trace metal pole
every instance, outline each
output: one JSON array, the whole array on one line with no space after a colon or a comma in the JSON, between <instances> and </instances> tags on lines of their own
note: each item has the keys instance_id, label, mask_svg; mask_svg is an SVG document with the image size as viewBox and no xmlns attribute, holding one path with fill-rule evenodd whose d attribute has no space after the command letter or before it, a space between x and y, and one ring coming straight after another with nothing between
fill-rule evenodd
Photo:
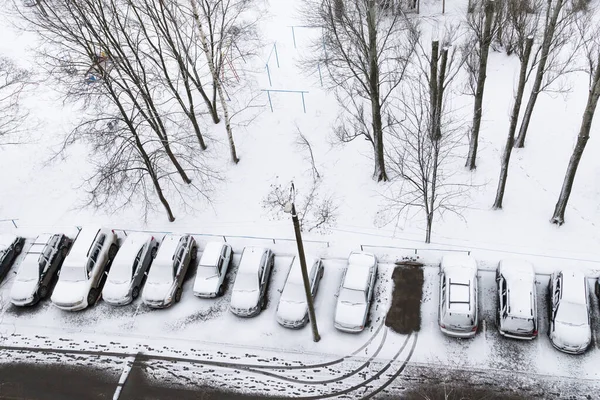
<instances>
[{"instance_id":1,"label":"metal pole","mask_svg":"<svg viewBox=\"0 0 600 400\"><path fill-rule=\"evenodd\" d=\"M318 69L320 80L321 86L323 86L322 73L321 74L320 64L318 64Z\"/></svg>"},{"instance_id":2,"label":"metal pole","mask_svg":"<svg viewBox=\"0 0 600 400\"><path fill-rule=\"evenodd\" d=\"M296 46L296 42L295 35L294 26L291 27L292 31L293 38L294 48L298 48Z\"/></svg>"},{"instance_id":3,"label":"metal pole","mask_svg":"<svg viewBox=\"0 0 600 400\"><path fill-rule=\"evenodd\" d=\"M306 113L306 109L304 96L304 92L301 93L302 97L302 100L304 113Z\"/></svg>"},{"instance_id":4,"label":"metal pole","mask_svg":"<svg viewBox=\"0 0 600 400\"><path fill-rule=\"evenodd\" d=\"M311 325L313 336L313 341L316 342L320 341L320 337L317 326L314 309L312 294L310 288L309 280L306 263L299 222L294 203L292 201L291 206L291 211L294 227L300 262L305 292L307 300L308 306L309 318Z\"/></svg>"},{"instance_id":5,"label":"metal pole","mask_svg":"<svg viewBox=\"0 0 600 400\"><path fill-rule=\"evenodd\" d=\"M277 49L276 42L274 44L274 49L276 57L277 66L279 69L280 65L279 62Z\"/></svg>"},{"instance_id":6,"label":"metal pole","mask_svg":"<svg viewBox=\"0 0 600 400\"><path fill-rule=\"evenodd\" d=\"M271 77L270 75L270 71L268 63L266 64L266 68L268 76L270 86L272 87Z\"/></svg>"},{"instance_id":7,"label":"metal pole","mask_svg":"<svg viewBox=\"0 0 600 400\"><path fill-rule=\"evenodd\" d=\"M270 91L267 90L268 98L270 106L271 111L273 112L272 102L271 100Z\"/></svg>"}]
</instances>

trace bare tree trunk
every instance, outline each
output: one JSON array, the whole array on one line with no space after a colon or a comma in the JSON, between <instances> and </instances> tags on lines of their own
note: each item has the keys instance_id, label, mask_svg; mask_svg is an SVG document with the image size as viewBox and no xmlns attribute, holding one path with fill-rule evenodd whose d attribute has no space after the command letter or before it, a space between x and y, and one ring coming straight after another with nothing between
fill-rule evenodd
<instances>
[{"instance_id":1,"label":"bare tree trunk","mask_svg":"<svg viewBox=\"0 0 600 400\"><path fill-rule=\"evenodd\" d=\"M378 181L388 181L385 166L382 120L379 85L379 71L378 56L376 10L377 5L375 0L369 0L368 19L369 51L369 80L372 115L373 140L375 160L374 174L373 177Z\"/></svg>"},{"instance_id":2,"label":"bare tree trunk","mask_svg":"<svg viewBox=\"0 0 600 400\"><path fill-rule=\"evenodd\" d=\"M437 115L437 111L438 85L437 86L438 78L438 73L439 43L438 39L437 40L432 41L432 53L430 63L430 122L431 132L430 134L432 141L435 137L437 132L436 128Z\"/></svg>"},{"instance_id":3,"label":"bare tree trunk","mask_svg":"<svg viewBox=\"0 0 600 400\"><path fill-rule=\"evenodd\" d=\"M554 10L545 28L540 57L535 78L528 102L524 113L519 132L515 142L514 147L523 148L528 128L541 86L543 81L548 55L549 55L558 20L563 6L563 0L557 0ZM548 9L547 13L551 13L551 6L552 0L548 0Z\"/></svg>"},{"instance_id":4,"label":"bare tree trunk","mask_svg":"<svg viewBox=\"0 0 600 400\"><path fill-rule=\"evenodd\" d=\"M435 121L435 127L434 138L436 141L442 138L441 129L441 117L442 113L443 101L444 88L446 76L446 71L448 59L448 49L444 48L441 53L441 57L439 69L438 78L435 108L436 106Z\"/></svg>"},{"instance_id":5,"label":"bare tree trunk","mask_svg":"<svg viewBox=\"0 0 600 400\"><path fill-rule=\"evenodd\" d=\"M425 241L425 243L431 243L431 236L433 220L433 212L429 212L427 215L426 238Z\"/></svg>"},{"instance_id":6,"label":"bare tree trunk","mask_svg":"<svg viewBox=\"0 0 600 400\"><path fill-rule=\"evenodd\" d=\"M213 62L212 56L208 47L207 39L197 9L196 0L190 0L193 12L194 18L196 22L200 36L203 50L206 56L209 68L211 72L213 80L216 85L216 87L223 112L223 116L225 120L225 126L230 147L230 153L233 163L237 164L240 160L237 156L235 145L232 132L227 104L224 95L221 83L220 84L218 73Z\"/></svg>"},{"instance_id":7,"label":"bare tree trunk","mask_svg":"<svg viewBox=\"0 0 600 400\"><path fill-rule=\"evenodd\" d=\"M465 166L472 170L476 169L476 158L478 146L478 138L481 124L483 99L486 76L489 48L492 40L491 33L491 29L494 11L494 1L487 1L485 8L485 20L483 36L479 44L480 48L479 69L478 68L477 84L474 102L474 114L470 140L468 155Z\"/></svg>"},{"instance_id":8,"label":"bare tree trunk","mask_svg":"<svg viewBox=\"0 0 600 400\"><path fill-rule=\"evenodd\" d=\"M566 208L571 192L578 166L587 142L589 138L592 123L597 104L600 97L600 50L599 52L596 67L588 98L587 104L582 118L582 122L578 136L577 141L568 165L560 195L555 207L554 213L551 219L552 223L560 225L564 224L564 216Z\"/></svg>"},{"instance_id":9,"label":"bare tree trunk","mask_svg":"<svg viewBox=\"0 0 600 400\"><path fill-rule=\"evenodd\" d=\"M494 209L501 209L503 200L508 173L510 158L514 142L514 138L525 87L526 82L528 65L533 43L533 37L529 36L526 40L525 48L521 62L518 86L514 104L510 119L510 123L509 130L501 162L501 168L499 181L496 195L493 206Z\"/></svg>"}]
</instances>

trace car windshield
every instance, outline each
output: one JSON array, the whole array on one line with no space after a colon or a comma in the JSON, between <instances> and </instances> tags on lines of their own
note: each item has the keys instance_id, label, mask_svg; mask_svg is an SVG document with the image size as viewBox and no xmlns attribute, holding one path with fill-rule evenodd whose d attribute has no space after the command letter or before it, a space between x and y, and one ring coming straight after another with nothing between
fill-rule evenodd
<instances>
[{"instance_id":1,"label":"car windshield","mask_svg":"<svg viewBox=\"0 0 600 400\"><path fill-rule=\"evenodd\" d=\"M296 284L290 283L288 282L282 294L282 301L286 302L293 303L301 304L306 302L306 299L303 286Z\"/></svg>"},{"instance_id":2,"label":"car windshield","mask_svg":"<svg viewBox=\"0 0 600 400\"><path fill-rule=\"evenodd\" d=\"M23 282L31 281L35 281L39 279L39 266L37 262L33 261L34 262L23 262L20 267L18 271L17 278L15 278L19 281L25 281Z\"/></svg>"},{"instance_id":3,"label":"car windshield","mask_svg":"<svg viewBox=\"0 0 600 400\"><path fill-rule=\"evenodd\" d=\"M555 321L561 323L574 326L581 326L587 324L588 320L587 311L585 305L572 303L564 301L559 306L555 317Z\"/></svg>"},{"instance_id":4,"label":"car windshield","mask_svg":"<svg viewBox=\"0 0 600 400\"><path fill-rule=\"evenodd\" d=\"M109 280L111 283L120 284L126 283L130 281L132 276L132 267L125 264L116 265L111 268L109 275Z\"/></svg>"},{"instance_id":5,"label":"car windshield","mask_svg":"<svg viewBox=\"0 0 600 400\"><path fill-rule=\"evenodd\" d=\"M355 305L366 304L365 292L358 290L350 289L346 288L342 288L340 292L340 301L345 304Z\"/></svg>"},{"instance_id":6,"label":"car windshield","mask_svg":"<svg viewBox=\"0 0 600 400\"><path fill-rule=\"evenodd\" d=\"M68 282L74 282L83 281L87 280L87 276L85 268L77 266L65 266L61 269L60 276L60 280Z\"/></svg>"},{"instance_id":7,"label":"car windshield","mask_svg":"<svg viewBox=\"0 0 600 400\"><path fill-rule=\"evenodd\" d=\"M258 279L256 275L250 274L238 274L234 286L236 291L243 292L251 292L258 291L259 289Z\"/></svg>"},{"instance_id":8,"label":"car windshield","mask_svg":"<svg viewBox=\"0 0 600 400\"><path fill-rule=\"evenodd\" d=\"M173 269L171 265L161 265L151 269L151 272L148 278L148 282L154 284L164 284L173 282Z\"/></svg>"},{"instance_id":9,"label":"car windshield","mask_svg":"<svg viewBox=\"0 0 600 400\"><path fill-rule=\"evenodd\" d=\"M218 271L216 267L214 266L207 266L199 265L197 269L197 275L204 278L209 278L213 277L218 276Z\"/></svg>"}]
</instances>

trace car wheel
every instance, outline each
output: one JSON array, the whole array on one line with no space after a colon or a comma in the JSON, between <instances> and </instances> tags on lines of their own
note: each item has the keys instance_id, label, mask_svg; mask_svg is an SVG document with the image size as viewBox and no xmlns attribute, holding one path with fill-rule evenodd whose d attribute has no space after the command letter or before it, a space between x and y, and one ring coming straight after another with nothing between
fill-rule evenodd
<instances>
[{"instance_id":1,"label":"car wheel","mask_svg":"<svg viewBox=\"0 0 600 400\"><path fill-rule=\"evenodd\" d=\"M222 283L219 287L217 295L220 297L223 296L224 292L224 288Z\"/></svg>"},{"instance_id":2,"label":"car wheel","mask_svg":"<svg viewBox=\"0 0 600 400\"><path fill-rule=\"evenodd\" d=\"M265 295L264 297L262 297L260 304L260 309L262 310L266 309L267 304L266 297Z\"/></svg>"},{"instance_id":3,"label":"car wheel","mask_svg":"<svg viewBox=\"0 0 600 400\"><path fill-rule=\"evenodd\" d=\"M132 296L133 300L137 299L139 295L139 286L138 288L137 286L133 288L132 292Z\"/></svg>"},{"instance_id":4,"label":"car wheel","mask_svg":"<svg viewBox=\"0 0 600 400\"><path fill-rule=\"evenodd\" d=\"M324 272L324 268L322 268L319 275L319 281L323 278Z\"/></svg>"},{"instance_id":5,"label":"car wheel","mask_svg":"<svg viewBox=\"0 0 600 400\"><path fill-rule=\"evenodd\" d=\"M109 249L109 253L108 253L110 261L114 260L115 257L117 253L118 249L116 245L114 244L112 244Z\"/></svg>"},{"instance_id":6,"label":"car wheel","mask_svg":"<svg viewBox=\"0 0 600 400\"><path fill-rule=\"evenodd\" d=\"M197 248L195 245L193 248L192 246L191 253L191 261L194 262L196 260L197 256Z\"/></svg>"},{"instance_id":7,"label":"car wheel","mask_svg":"<svg viewBox=\"0 0 600 400\"><path fill-rule=\"evenodd\" d=\"M18 254L20 254L23 248L23 244L21 243L17 243L15 246L15 252Z\"/></svg>"},{"instance_id":8,"label":"car wheel","mask_svg":"<svg viewBox=\"0 0 600 400\"><path fill-rule=\"evenodd\" d=\"M45 299L48 294L48 290L47 286L41 286L38 290L38 295L39 299Z\"/></svg>"},{"instance_id":9,"label":"car wheel","mask_svg":"<svg viewBox=\"0 0 600 400\"><path fill-rule=\"evenodd\" d=\"M175 302L179 302L181 299L182 293L182 289L181 287L177 289L175 295Z\"/></svg>"},{"instance_id":10,"label":"car wheel","mask_svg":"<svg viewBox=\"0 0 600 400\"><path fill-rule=\"evenodd\" d=\"M596 295L600 300L600 281L596 281L595 289Z\"/></svg>"},{"instance_id":11,"label":"car wheel","mask_svg":"<svg viewBox=\"0 0 600 400\"><path fill-rule=\"evenodd\" d=\"M98 294L99 294L98 290L94 288L92 288L88 294L87 298L88 306L91 306L95 304L98 298Z\"/></svg>"},{"instance_id":12,"label":"car wheel","mask_svg":"<svg viewBox=\"0 0 600 400\"><path fill-rule=\"evenodd\" d=\"M156 256L158 250L158 246L156 246L152 248L151 253L151 257L153 260Z\"/></svg>"},{"instance_id":13,"label":"car wheel","mask_svg":"<svg viewBox=\"0 0 600 400\"><path fill-rule=\"evenodd\" d=\"M68 248L65 246L61 248L61 255L63 259L67 256L68 252Z\"/></svg>"}]
</instances>

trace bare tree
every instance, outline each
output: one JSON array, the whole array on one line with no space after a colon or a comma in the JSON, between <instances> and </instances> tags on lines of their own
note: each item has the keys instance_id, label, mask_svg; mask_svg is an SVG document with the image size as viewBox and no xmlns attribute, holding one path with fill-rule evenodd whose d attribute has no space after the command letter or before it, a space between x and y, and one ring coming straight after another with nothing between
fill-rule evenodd
<instances>
[{"instance_id":1,"label":"bare tree","mask_svg":"<svg viewBox=\"0 0 600 400\"><path fill-rule=\"evenodd\" d=\"M430 243L435 215L449 211L460 215L460 200L464 195L469 186L452 180L455 173L450 166L456 161L464 135L461 124L454 120L443 97L451 92L451 85L462 62L455 49L450 50L446 43L439 52L439 42L432 41L432 56L428 57L423 49L418 56L419 63L413 72L413 76L403 87L403 96L398 99L404 118L392 134L394 140L389 153L389 163L394 183L384 195L385 207L382 213L388 220L397 220L400 215L413 209L420 210L426 215L426 231L425 242ZM426 67L421 60L429 60Z\"/></svg>"},{"instance_id":2,"label":"bare tree","mask_svg":"<svg viewBox=\"0 0 600 400\"><path fill-rule=\"evenodd\" d=\"M583 37L586 37L585 43L587 71L589 75L589 90L587 103L583 113L582 120L578 135L577 140L566 171L564 180L558 200L552 217L551 222L561 226L564 222L565 213L579 164L589 138L593 120L597 105L600 98L600 26L591 29L587 24L583 24L579 21L577 22Z\"/></svg>"},{"instance_id":3,"label":"bare tree","mask_svg":"<svg viewBox=\"0 0 600 400\"><path fill-rule=\"evenodd\" d=\"M297 132L297 139L295 143L299 150L303 151L308 154L308 159L311 165L311 170L313 175L313 179L320 179L321 177L316 167L314 155L311 144L305 135L301 131L297 124L296 126Z\"/></svg>"},{"instance_id":4,"label":"bare tree","mask_svg":"<svg viewBox=\"0 0 600 400\"><path fill-rule=\"evenodd\" d=\"M511 52L514 50L520 62L520 71L512 110L510 116L510 121L509 130L501 161L501 170L496 195L493 206L494 209L501 209L507 180L510 158L514 142L515 134L526 83L534 67L530 65L530 58L534 40L534 36L539 20L539 13L531 12L534 10L540 10L541 2L523 2L519 0L510 0L505 4L506 16L506 29L503 31L510 36L509 40L504 44L511 47Z\"/></svg>"},{"instance_id":5,"label":"bare tree","mask_svg":"<svg viewBox=\"0 0 600 400\"><path fill-rule=\"evenodd\" d=\"M341 2L334 0L309 0L304 4L303 13L307 25L322 28L322 36L313 43L310 55L303 60L306 71L312 72L317 64L328 70L325 78L328 82L328 89L333 90L342 110L335 132L338 139L342 142L348 142L360 137L364 138L372 145L374 157L374 167L373 178L378 181L388 181L384 145L385 135L390 129L390 97L397 91L404 78L407 66L414 53L419 34L414 22L408 19L400 9L381 11L378 0L360 0L349 2Z\"/></svg>"},{"instance_id":6,"label":"bare tree","mask_svg":"<svg viewBox=\"0 0 600 400\"><path fill-rule=\"evenodd\" d=\"M476 169L476 159L478 147L478 141L483 109L483 101L484 91L487 74L487 65L490 46L495 34L491 27L494 20L494 10L495 4L494 0L482 0L477 5L473 12L467 14L467 23L473 37L468 41L464 48L468 52L474 51L477 56L472 58L468 70L472 78L476 83L473 89L474 101L473 119L470 136L469 150L465 166L472 170Z\"/></svg>"},{"instance_id":7,"label":"bare tree","mask_svg":"<svg viewBox=\"0 0 600 400\"><path fill-rule=\"evenodd\" d=\"M0 55L0 148L5 145L16 144L22 140L17 136L25 130L23 126L28 114L21 106L21 97L27 86L31 85L31 72L18 66L10 59Z\"/></svg>"},{"instance_id":8,"label":"bare tree","mask_svg":"<svg viewBox=\"0 0 600 400\"><path fill-rule=\"evenodd\" d=\"M514 146L518 148L524 147L525 139L538 95L543 92L552 90L553 84L570 72L574 71L575 58L582 43L580 36L575 33L574 22L581 17L581 10L571 6L568 0L547 0L545 18L541 26L543 30L541 44L534 52L535 56L532 63L537 66L534 80ZM561 86L557 91L566 91Z\"/></svg>"}]
</instances>

